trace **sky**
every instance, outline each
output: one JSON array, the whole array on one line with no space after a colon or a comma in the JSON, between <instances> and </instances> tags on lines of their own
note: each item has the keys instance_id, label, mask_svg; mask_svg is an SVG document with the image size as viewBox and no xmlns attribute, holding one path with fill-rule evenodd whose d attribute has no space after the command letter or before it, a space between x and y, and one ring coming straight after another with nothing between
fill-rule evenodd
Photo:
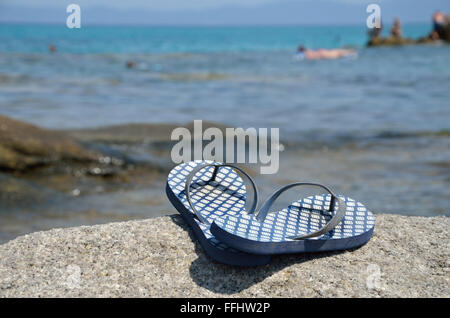
<instances>
[{"instance_id":1,"label":"sky","mask_svg":"<svg viewBox=\"0 0 450 318\"><path fill-rule=\"evenodd\" d=\"M379 4L381 8L382 20L388 23L397 15L403 23L414 22L429 22L433 12L439 9L450 14L450 0L373 0L369 1L361 0L0 0L0 23L19 23L64 24L68 15L65 8L72 3L79 4L81 8L82 25L238 25L283 25L287 24L300 25L359 24L365 23L367 17L366 8L368 4L373 3Z\"/></svg>"}]
</instances>

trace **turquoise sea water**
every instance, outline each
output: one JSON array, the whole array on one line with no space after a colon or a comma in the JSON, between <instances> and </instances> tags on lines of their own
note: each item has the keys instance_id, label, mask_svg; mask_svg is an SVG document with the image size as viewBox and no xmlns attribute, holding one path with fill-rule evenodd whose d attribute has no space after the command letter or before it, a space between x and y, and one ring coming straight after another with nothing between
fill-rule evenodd
<instances>
[{"instance_id":1,"label":"turquoise sea water","mask_svg":"<svg viewBox=\"0 0 450 318\"><path fill-rule=\"evenodd\" d=\"M362 47L367 41L365 26L360 25L344 26L260 26L248 27L230 26L224 27L218 26L206 27L184 26L138 26L134 27L116 26L91 26L78 29L68 29L64 25L58 26L0 25L0 52L47 53L49 43L55 44L61 52L70 53L138 53L209 52L278 51L283 50L292 51L300 43L312 48L332 48L345 45L349 46ZM412 24L404 26L404 36L409 37L420 37L430 32L430 24ZM387 24L385 30L390 29Z\"/></svg>"},{"instance_id":2,"label":"turquoise sea water","mask_svg":"<svg viewBox=\"0 0 450 318\"><path fill-rule=\"evenodd\" d=\"M428 46L367 49L363 47L366 40L365 29L359 26L315 27L88 27L77 30L54 26L18 26L0 25L0 112L52 128L77 128L136 122L184 122L199 118L237 125L261 127L279 126L287 139L289 133L303 132L318 135L347 135L356 132L362 136L387 133L447 130L449 107L450 47ZM297 62L293 58L296 46L301 43L311 48L353 46L358 50L359 58L334 61L313 61ZM426 34L429 27L425 24L405 26L405 35L415 37ZM48 52L49 43L55 45L58 51L55 55ZM127 69L124 64L131 60L135 62L135 69Z\"/></svg>"},{"instance_id":3,"label":"turquoise sea water","mask_svg":"<svg viewBox=\"0 0 450 318\"><path fill-rule=\"evenodd\" d=\"M376 211L424 215L449 214L450 148L450 45L431 45L379 48L365 48L366 34L363 26L218 27L84 27L79 30L70 30L61 26L40 26L0 25L0 113L50 128L83 128L137 122L142 123L189 122L200 119L222 123L231 127L280 127L280 137L290 155L280 159L280 176L284 179L305 177L337 186L347 185L346 191L369 204ZM299 43L314 48L354 47L358 53L358 58L327 61L296 61L293 56ZM427 34L430 28L428 24L404 25L404 35L416 38ZM47 51L50 44L56 45L57 52L52 54ZM134 61L135 68L126 68L127 61Z\"/></svg>"}]
</instances>

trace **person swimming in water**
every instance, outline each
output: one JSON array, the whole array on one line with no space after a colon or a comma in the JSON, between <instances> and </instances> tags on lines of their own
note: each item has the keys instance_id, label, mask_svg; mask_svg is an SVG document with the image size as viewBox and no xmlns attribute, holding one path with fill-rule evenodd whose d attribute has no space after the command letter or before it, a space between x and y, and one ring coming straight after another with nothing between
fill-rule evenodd
<instances>
[{"instance_id":1,"label":"person swimming in water","mask_svg":"<svg viewBox=\"0 0 450 318\"><path fill-rule=\"evenodd\" d=\"M300 57L310 60L325 59L336 59L349 56L354 56L356 53L356 51L349 49L325 49L311 50L306 48L302 45L300 45L297 50L297 56Z\"/></svg>"},{"instance_id":2,"label":"person swimming in water","mask_svg":"<svg viewBox=\"0 0 450 318\"><path fill-rule=\"evenodd\" d=\"M128 60L126 63L126 67L130 69L134 68L135 64L135 62L131 60Z\"/></svg>"}]
</instances>

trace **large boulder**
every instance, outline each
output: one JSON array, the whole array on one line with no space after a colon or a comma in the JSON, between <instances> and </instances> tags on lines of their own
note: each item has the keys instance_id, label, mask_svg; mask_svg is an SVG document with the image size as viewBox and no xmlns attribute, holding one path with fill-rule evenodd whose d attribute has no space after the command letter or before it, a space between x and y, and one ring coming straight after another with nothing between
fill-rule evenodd
<instances>
[{"instance_id":1,"label":"large boulder","mask_svg":"<svg viewBox=\"0 0 450 318\"><path fill-rule=\"evenodd\" d=\"M63 161L82 162L91 162L99 160L101 154L95 151L88 149L72 138L61 132L57 132L48 130L0 115L0 170L24 170L38 166L46 165Z\"/></svg>"},{"instance_id":2,"label":"large boulder","mask_svg":"<svg viewBox=\"0 0 450 318\"><path fill-rule=\"evenodd\" d=\"M161 217L145 220L53 230L25 235L0 246L0 297L219 297L223 296L252 297L450 297L450 287L448 279L450 245L448 233L450 223L448 217L413 217L385 214L376 216L376 225L373 238L365 245L357 249L339 252L275 256L269 264L259 267L245 268L218 264L207 257L192 232L179 216Z\"/></svg>"}]
</instances>

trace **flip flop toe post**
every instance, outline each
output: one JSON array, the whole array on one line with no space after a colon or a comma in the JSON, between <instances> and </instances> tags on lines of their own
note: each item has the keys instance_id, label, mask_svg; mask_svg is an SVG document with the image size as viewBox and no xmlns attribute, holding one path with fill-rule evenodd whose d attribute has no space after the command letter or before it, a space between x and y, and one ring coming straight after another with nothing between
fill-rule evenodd
<instances>
[{"instance_id":1,"label":"flip flop toe post","mask_svg":"<svg viewBox=\"0 0 450 318\"><path fill-rule=\"evenodd\" d=\"M254 189L253 205L246 214L251 213L255 210L257 201L257 189L252 179L240 168L215 162L200 160L177 165L169 174L166 186L166 193L170 202L171 202L191 228L205 251L210 257L219 262L232 265L249 266L263 265L270 261L270 256L250 254L234 248L219 240L210 232L210 226L217 217L223 218L228 215L235 216L245 212L245 204L247 194L245 184L240 175L248 177Z\"/></svg>"}]
</instances>

